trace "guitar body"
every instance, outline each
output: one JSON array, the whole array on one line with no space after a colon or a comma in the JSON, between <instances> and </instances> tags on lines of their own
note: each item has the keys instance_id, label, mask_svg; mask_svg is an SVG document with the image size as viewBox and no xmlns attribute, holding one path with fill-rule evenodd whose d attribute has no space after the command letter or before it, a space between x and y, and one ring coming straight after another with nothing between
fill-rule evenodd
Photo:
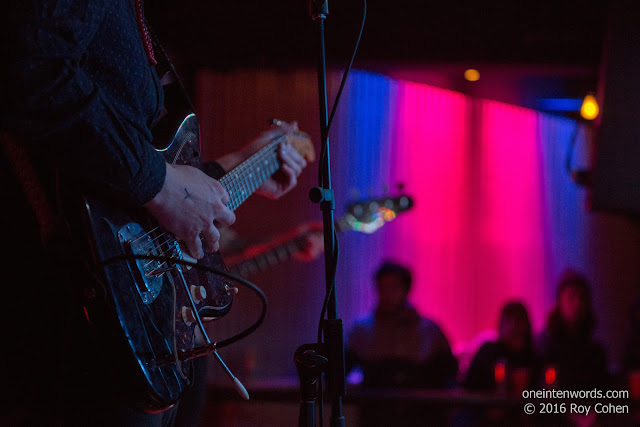
<instances>
[{"instance_id":1,"label":"guitar body","mask_svg":"<svg viewBox=\"0 0 640 427\"><path fill-rule=\"evenodd\" d=\"M165 257L179 260L185 257L176 239L157 226L144 209L120 209L114 204L100 199L84 198L83 209L94 261L99 267L99 273L111 318L118 322L143 383L145 392L141 404L144 409L151 412L167 409L177 401L191 382L191 361L180 361L179 356L195 347L194 334L197 324L193 306L202 320L222 317L230 310L233 299L233 282L203 270L155 260L124 258L129 255ZM167 162L201 167L198 126L196 116L191 114L184 118L173 138L159 148ZM219 254L206 254L197 264L227 271L223 261Z\"/></svg>"},{"instance_id":2,"label":"guitar body","mask_svg":"<svg viewBox=\"0 0 640 427\"><path fill-rule=\"evenodd\" d=\"M175 237L158 227L144 209L139 207L128 209L102 199L85 197L82 202L83 221L87 226L92 256L102 283L102 299L107 304L90 304L107 325L118 324L119 342L123 336L141 382L140 403L143 409L150 412L162 411L175 404L191 381L191 363L185 359L203 354L196 345L194 336L198 321L219 318L229 311L236 291L232 281L197 268L190 268L176 263L171 260L195 260L183 253ZM281 167L277 152L281 143L287 142L310 162L316 157L309 136L301 132L276 137L218 180L230 197L227 208L234 210ZM178 103L180 96L169 86L165 91L165 102L182 107L165 116L154 127L154 147L164 155L167 163L187 165L202 169L200 153L198 120L186 105ZM227 271L220 254L205 254L204 258L198 261L199 265ZM163 257L163 260L137 259L133 257ZM93 313L87 313L90 319Z\"/></svg>"}]
</instances>

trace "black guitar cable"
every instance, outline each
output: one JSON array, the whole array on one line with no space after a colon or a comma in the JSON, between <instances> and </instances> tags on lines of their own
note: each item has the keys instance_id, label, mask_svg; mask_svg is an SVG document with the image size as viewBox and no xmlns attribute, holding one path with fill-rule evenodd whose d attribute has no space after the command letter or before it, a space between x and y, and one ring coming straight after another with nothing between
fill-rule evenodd
<instances>
[{"instance_id":1,"label":"black guitar cable","mask_svg":"<svg viewBox=\"0 0 640 427\"><path fill-rule=\"evenodd\" d=\"M222 348L234 343L246 337L255 331L263 322L266 316L268 304L267 299L263 291L257 286L248 280L225 271L184 260L179 260L169 257L164 256L142 255L131 254L112 257L99 263L104 266L120 261L129 261L133 259L141 259L168 263L191 267L227 278L243 285L248 288L256 294L262 303L262 309L258 320L244 330L224 340L215 342L215 349Z\"/></svg>"}]
</instances>

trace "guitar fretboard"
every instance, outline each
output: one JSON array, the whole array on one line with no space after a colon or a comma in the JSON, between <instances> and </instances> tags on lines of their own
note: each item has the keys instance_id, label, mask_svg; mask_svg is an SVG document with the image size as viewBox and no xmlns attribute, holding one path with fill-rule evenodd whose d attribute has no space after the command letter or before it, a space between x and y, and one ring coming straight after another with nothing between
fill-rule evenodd
<instances>
[{"instance_id":1,"label":"guitar fretboard","mask_svg":"<svg viewBox=\"0 0 640 427\"><path fill-rule=\"evenodd\" d=\"M219 181L227 191L230 197L230 201L226 206L233 211L239 207L255 190L280 168L280 162L277 155L277 150L280 143L286 141L286 136L277 138L223 176Z\"/></svg>"},{"instance_id":2,"label":"guitar fretboard","mask_svg":"<svg viewBox=\"0 0 640 427\"><path fill-rule=\"evenodd\" d=\"M243 260L233 265L228 265L229 271L244 277L266 270L275 266L282 262L289 260L293 255L304 250L306 243L305 237L308 231L264 251L264 252ZM350 228L344 218L344 216L335 222L335 226L336 232L342 232Z\"/></svg>"},{"instance_id":3,"label":"guitar fretboard","mask_svg":"<svg viewBox=\"0 0 640 427\"><path fill-rule=\"evenodd\" d=\"M256 256L245 260L237 264L228 267L230 272L244 277L271 268L280 263L288 260L295 254L304 249L305 241L304 236L298 236L298 237L272 248Z\"/></svg>"}]
</instances>

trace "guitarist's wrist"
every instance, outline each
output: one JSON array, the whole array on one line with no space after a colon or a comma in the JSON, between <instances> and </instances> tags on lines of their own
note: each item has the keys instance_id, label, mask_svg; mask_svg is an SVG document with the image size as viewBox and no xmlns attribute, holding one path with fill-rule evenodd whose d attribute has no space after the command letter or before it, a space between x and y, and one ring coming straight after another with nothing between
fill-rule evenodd
<instances>
[{"instance_id":1,"label":"guitarist's wrist","mask_svg":"<svg viewBox=\"0 0 640 427\"><path fill-rule=\"evenodd\" d=\"M157 209L166 204L168 182L173 178L171 178L172 172L172 165L165 162L165 174L162 186L159 192L155 194L155 196L142 205L151 212L153 212Z\"/></svg>"}]
</instances>

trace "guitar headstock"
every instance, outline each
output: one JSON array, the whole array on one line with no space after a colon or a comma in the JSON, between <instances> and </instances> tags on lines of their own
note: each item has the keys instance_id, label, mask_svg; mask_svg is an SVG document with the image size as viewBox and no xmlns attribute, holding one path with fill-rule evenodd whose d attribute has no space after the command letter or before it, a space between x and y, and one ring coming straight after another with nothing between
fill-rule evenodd
<instances>
[{"instance_id":1,"label":"guitar headstock","mask_svg":"<svg viewBox=\"0 0 640 427\"><path fill-rule=\"evenodd\" d=\"M350 203L347 207L347 213L341 218L340 222L345 224L347 228L352 230L370 234L376 231L386 223L392 221L398 215L411 209L413 205L413 199L409 196L404 194L394 197L388 197L372 199L367 199Z\"/></svg>"},{"instance_id":2,"label":"guitar headstock","mask_svg":"<svg viewBox=\"0 0 640 427\"><path fill-rule=\"evenodd\" d=\"M296 131L285 135L286 139L307 162L312 162L316 159L315 150L311 138L308 134L300 131Z\"/></svg>"}]
</instances>

